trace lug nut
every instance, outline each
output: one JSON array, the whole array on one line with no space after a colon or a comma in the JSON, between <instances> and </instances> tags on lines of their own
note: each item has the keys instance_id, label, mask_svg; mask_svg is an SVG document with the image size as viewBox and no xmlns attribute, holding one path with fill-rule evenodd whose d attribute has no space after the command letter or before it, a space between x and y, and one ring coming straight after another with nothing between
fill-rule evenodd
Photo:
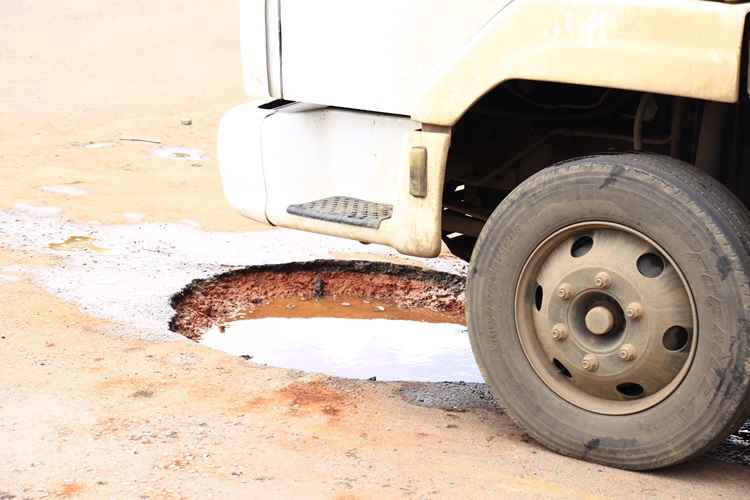
<instances>
[{"instance_id":1,"label":"lug nut","mask_svg":"<svg viewBox=\"0 0 750 500\"><path fill-rule=\"evenodd\" d=\"M560 287L557 292L558 297L563 300L569 300L575 294L575 290L573 286L567 283L563 283Z\"/></svg>"},{"instance_id":2,"label":"lug nut","mask_svg":"<svg viewBox=\"0 0 750 500\"><path fill-rule=\"evenodd\" d=\"M599 366L599 360L595 355L591 354L587 354L582 360L582 366L586 371L593 372L597 370Z\"/></svg>"},{"instance_id":3,"label":"lug nut","mask_svg":"<svg viewBox=\"0 0 750 500\"><path fill-rule=\"evenodd\" d=\"M565 340L568 336L568 331L566 325L559 323L553 326L552 333L552 338L557 341L561 341Z\"/></svg>"},{"instance_id":4,"label":"lug nut","mask_svg":"<svg viewBox=\"0 0 750 500\"><path fill-rule=\"evenodd\" d=\"M608 273L604 272L599 272L595 277L594 282L597 287L601 289L608 289L611 285L612 281L611 277Z\"/></svg>"},{"instance_id":5,"label":"lug nut","mask_svg":"<svg viewBox=\"0 0 750 500\"><path fill-rule=\"evenodd\" d=\"M640 303L634 302L628 304L625 311L626 318L633 320L637 319L641 317L643 313L643 307Z\"/></svg>"},{"instance_id":6,"label":"lug nut","mask_svg":"<svg viewBox=\"0 0 750 500\"><path fill-rule=\"evenodd\" d=\"M622 360L627 361L633 361L636 357L637 351L635 347L631 344L624 344L620 349L618 355Z\"/></svg>"}]
</instances>

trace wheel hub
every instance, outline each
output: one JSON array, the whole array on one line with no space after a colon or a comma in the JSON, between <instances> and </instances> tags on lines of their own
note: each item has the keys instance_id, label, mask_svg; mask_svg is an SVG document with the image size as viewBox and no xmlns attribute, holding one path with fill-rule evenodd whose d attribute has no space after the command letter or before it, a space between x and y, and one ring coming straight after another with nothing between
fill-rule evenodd
<instances>
[{"instance_id":1,"label":"wheel hub","mask_svg":"<svg viewBox=\"0 0 750 500\"><path fill-rule=\"evenodd\" d=\"M642 410L659 402L669 395L684 377L695 350L695 311L692 297L681 273L667 254L654 242L634 230L610 223L585 223L563 229L540 244L530 257L522 272L516 294L516 314L519 339L532 366L552 390L571 403L597 413L624 414ZM677 328L686 333L684 343L676 349L664 340L667 331Z\"/></svg>"},{"instance_id":2,"label":"wheel hub","mask_svg":"<svg viewBox=\"0 0 750 500\"><path fill-rule=\"evenodd\" d=\"M609 333L614 326L615 320L614 316L608 307L601 306L596 306L591 308L585 317L585 324L590 332L596 335L603 335Z\"/></svg>"}]
</instances>

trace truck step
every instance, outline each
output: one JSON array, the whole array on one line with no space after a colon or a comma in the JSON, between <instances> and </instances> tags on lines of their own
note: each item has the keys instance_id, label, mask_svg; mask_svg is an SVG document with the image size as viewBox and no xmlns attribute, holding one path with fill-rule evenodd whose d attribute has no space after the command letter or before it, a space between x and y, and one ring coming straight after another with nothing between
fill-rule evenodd
<instances>
[{"instance_id":1,"label":"truck step","mask_svg":"<svg viewBox=\"0 0 750 500\"><path fill-rule=\"evenodd\" d=\"M287 208L287 212L294 215L338 223L378 229L382 221L391 218L393 206L344 196L334 196L306 203L291 205Z\"/></svg>"}]
</instances>

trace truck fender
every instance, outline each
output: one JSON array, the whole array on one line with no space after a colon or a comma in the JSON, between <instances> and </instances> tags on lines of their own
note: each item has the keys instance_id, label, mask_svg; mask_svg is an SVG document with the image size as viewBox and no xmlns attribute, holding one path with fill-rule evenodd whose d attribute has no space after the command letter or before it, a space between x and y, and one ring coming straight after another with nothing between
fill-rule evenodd
<instances>
[{"instance_id":1,"label":"truck fender","mask_svg":"<svg viewBox=\"0 0 750 500\"><path fill-rule=\"evenodd\" d=\"M665 94L723 102L734 102L738 99L741 55L745 19L750 7L746 4L732 5L717 2L674 0L609 0L514 0L496 13L458 56L444 67L438 78L429 83L412 114L414 121L451 127L477 100L502 82L519 79L588 85Z\"/></svg>"}]
</instances>

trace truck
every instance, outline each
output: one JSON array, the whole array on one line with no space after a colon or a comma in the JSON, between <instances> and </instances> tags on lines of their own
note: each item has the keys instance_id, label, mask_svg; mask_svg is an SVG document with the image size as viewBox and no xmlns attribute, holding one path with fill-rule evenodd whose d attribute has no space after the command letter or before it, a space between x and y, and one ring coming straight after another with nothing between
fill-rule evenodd
<instances>
[{"instance_id":1,"label":"truck","mask_svg":"<svg viewBox=\"0 0 750 500\"><path fill-rule=\"evenodd\" d=\"M434 257L444 245L469 263L466 288L466 317L472 349L485 381L514 421L545 447L572 457L633 470L657 469L689 460L719 444L750 417L750 110L748 92L748 1L669 0L242 0L240 11L242 73L248 101L226 112L219 127L219 160L225 195L232 206L251 219L276 226L387 245L408 256Z\"/></svg>"}]
</instances>

